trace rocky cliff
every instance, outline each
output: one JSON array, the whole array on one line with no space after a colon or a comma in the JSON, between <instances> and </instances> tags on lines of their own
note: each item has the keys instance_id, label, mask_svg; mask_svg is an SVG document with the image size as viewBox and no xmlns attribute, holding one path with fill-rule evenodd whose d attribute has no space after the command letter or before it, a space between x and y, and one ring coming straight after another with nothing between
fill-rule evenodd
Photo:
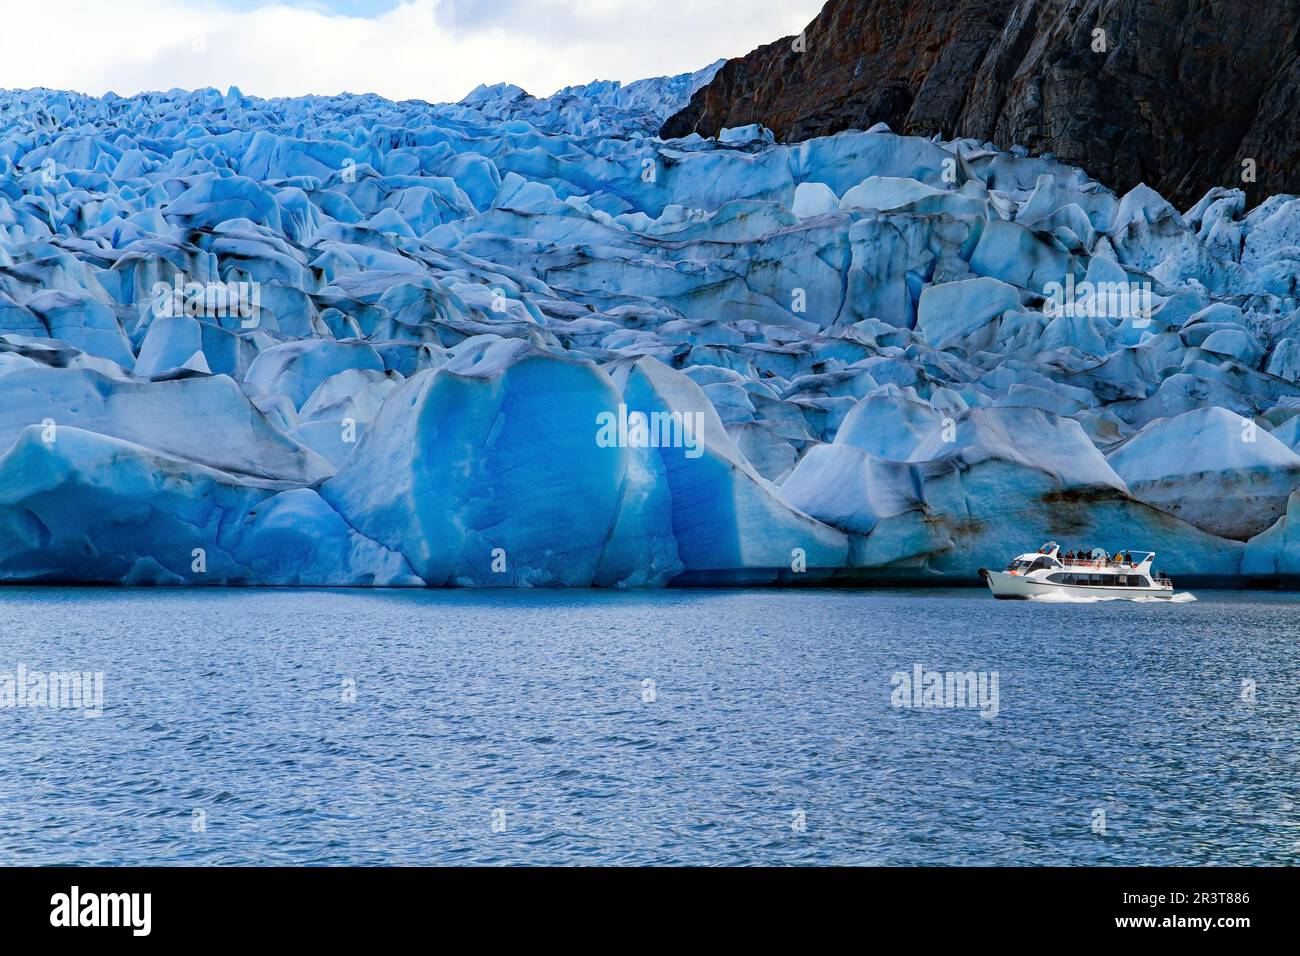
<instances>
[{"instance_id":1,"label":"rocky cliff","mask_svg":"<svg viewBox=\"0 0 1300 956\"><path fill-rule=\"evenodd\" d=\"M1253 202L1276 192L1300 192L1300 33L1300 1L1286 0L830 0L802 35L769 44L727 64L662 128L665 138L762 122L787 142L885 122L898 133L978 138L1006 148L1019 145L1037 153L1051 152L1120 191L1145 181L1184 209L1216 184L1243 188Z\"/></svg>"}]
</instances>

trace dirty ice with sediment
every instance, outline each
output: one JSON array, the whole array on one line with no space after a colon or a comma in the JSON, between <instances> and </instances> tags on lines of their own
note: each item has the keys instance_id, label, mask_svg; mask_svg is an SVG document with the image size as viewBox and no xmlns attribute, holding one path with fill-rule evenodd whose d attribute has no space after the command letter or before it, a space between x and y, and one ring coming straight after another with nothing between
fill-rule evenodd
<instances>
[{"instance_id":1,"label":"dirty ice with sediment","mask_svg":"<svg viewBox=\"0 0 1300 956\"><path fill-rule=\"evenodd\" d=\"M595 83L537 100L514 86L479 87L457 105L390 101L370 94L266 100L212 89L97 98L49 90L0 92L0 580L188 584L637 586L875 580L953 581L1054 537L1065 546L1154 549L1171 575L1300 575L1300 200L1280 195L1247 212L1241 191L1219 187L1185 211L1143 186L1120 197L1074 167L981 143L898 136L881 127L782 146L758 126L664 142L656 131L717 68L631 84ZM654 424L600 441L602 415ZM210 291L255 291L225 310ZM1143 289L1144 307L1096 293Z\"/></svg>"}]
</instances>

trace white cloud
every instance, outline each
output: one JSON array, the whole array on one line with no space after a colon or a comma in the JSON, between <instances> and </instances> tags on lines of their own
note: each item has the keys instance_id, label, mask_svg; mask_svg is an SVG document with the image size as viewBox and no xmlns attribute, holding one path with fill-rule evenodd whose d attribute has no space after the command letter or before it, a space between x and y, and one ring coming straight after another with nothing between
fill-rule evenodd
<instances>
[{"instance_id":1,"label":"white cloud","mask_svg":"<svg viewBox=\"0 0 1300 956\"><path fill-rule=\"evenodd\" d=\"M0 88L47 86L98 94L111 90L123 95L157 89L237 86L260 97L371 91L394 99L458 100L480 82L513 82L540 96L564 86L596 79L629 80L696 69L720 57L740 55L761 44L798 31L815 16L822 0L575 0L411 0L373 18L348 17L317 7L270 5L252 9L218 8L203 0L116 0L110 5L84 0L40 0L5 4L0 41Z\"/></svg>"}]
</instances>

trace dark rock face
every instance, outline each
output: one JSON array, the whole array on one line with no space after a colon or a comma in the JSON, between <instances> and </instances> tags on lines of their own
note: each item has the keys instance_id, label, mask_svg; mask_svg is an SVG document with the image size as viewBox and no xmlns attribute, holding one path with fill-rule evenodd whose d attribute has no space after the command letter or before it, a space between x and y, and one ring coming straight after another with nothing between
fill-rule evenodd
<instances>
[{"instance_id":1,"label":"dark rock face","mask_svg":"<svg viewBox=\"0 0 1300 956\"><path fill-rule=\"evenodd\" d=\"M979 138L1005 148L1019 144L1036 153L1050 152L1120 191L1144 181L1185 209L1214 185L1243 188L1254 203L1270 194L1300 190L1300 0L830 0L798 41L787 37L730 62L663 127L663 136L714 135L722 128L761 122L787 142L885 122L898 133Z\"/></svg>"}]
</instances>

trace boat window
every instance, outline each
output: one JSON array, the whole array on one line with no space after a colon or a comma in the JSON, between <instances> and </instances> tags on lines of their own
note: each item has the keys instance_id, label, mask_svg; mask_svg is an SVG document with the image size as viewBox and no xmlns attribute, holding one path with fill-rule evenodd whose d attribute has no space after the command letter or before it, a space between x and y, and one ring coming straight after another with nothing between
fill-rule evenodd
<instances>
[{"instance_id":1,"label":"boat window","mask_svg":"<svg viewBox=\"0 0 1300 956\"><path fill-rule=\"evenodd\" d=\"M1025 571L1030 567L1031 563L1029 560L1015 559L1006 568L1007 571Z\"/></svg>"},{"instance_id":2,"label":"boat window","mask_svg":"<svg viewBox=\"0 0 1300 956\"><path fill-rule=\"evenodd\" d=\"M1048 559L1040 557L1034 561L1029 570L1034 571L1049 568Z\"/></svg>"},{"instance_id":3,"label":"boat window","mask_svg":"<svg viewBox=\"0 0 1300 956\"><path fill-rule=\"evenodd\" d=\"M1112 574L1102 575L1102 586L1112 587L1116 585L1116 575Z\"/></svg>"},{"instance_id":4,"label":"boat window","mask_svg":"<svg viewBox=\"0 0 1300 956\"><path fill-rule=\"evenodd\" d=\"M1072 582L1069 579L1073 576L1068 574L1060 573L1053 573L1046 578L1048 582L1056 584L1067 584Z\"/></svg>"},{"instance_id":5,"label":"boat window","mask_svg":"<svg viewBox=\"0 0 1300 956\"><path fill-rule=\"evenodd\" d=\"M1132 577L1134 584L1133 586L1150 588L1151 584L1148 578L1139 575Z\"/></svg>"}]
</instances>

